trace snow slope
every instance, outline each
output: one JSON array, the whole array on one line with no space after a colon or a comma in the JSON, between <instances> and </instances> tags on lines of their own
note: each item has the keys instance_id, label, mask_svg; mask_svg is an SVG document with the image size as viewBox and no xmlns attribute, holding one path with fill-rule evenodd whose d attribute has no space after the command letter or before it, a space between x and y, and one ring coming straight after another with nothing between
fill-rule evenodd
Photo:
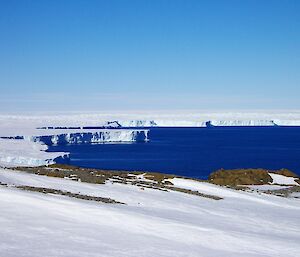
<instances>
[{"instance_id":1,"label":"snow slope","mask_svg":"<svg viewBox=\"0 0 300 257\"><path fill-rule=\"evenodd\" d=\"M297 178L291 177L287 177L279 174L269 173L268 173L271 177L273 180L272 184L285 185L300 185L294 180Z\"/></svg>"},{"instance_id":2,"label":"snow slope","mask_svg":"<svg viewBox=\"0 0 300 257\"><path fill-rule=\"evenodd\" d=\"M22 191L14 188L0 186L0 206L1 210L0 219L0 256L11 257L38 257L42 256L53 257L97 257L157 257L213 257L217 256L236 257L283 257L293 257L298 256L300 248L300 203L299 199L290 199L263 194L236 191L196 181L184 181L186 186L196 188L200 191L211 191L225 198L218 201L177 192L166 192L147 188L143 190L133 185L115 184L95 185L61 179L28 174L0 169L0 181L13 184L50 187L112 198L127 203L127 205L111 205L79 200L61 196Z\"/></svg>"}]
</instances>

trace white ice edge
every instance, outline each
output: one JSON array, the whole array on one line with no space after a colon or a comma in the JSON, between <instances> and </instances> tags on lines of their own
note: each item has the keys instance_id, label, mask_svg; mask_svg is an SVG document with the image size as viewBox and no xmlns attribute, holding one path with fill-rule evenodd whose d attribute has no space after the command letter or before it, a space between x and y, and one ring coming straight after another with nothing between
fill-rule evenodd
<instances>
[{"instance_id":1,"label":"white ice edge","mask_svg":"<svg viewBox=\"0 0 300 257\"><path fill-rule=\"evenodd\" d=\"M149 140L148 135L148 130L117 129L104 129L102 130L51 130L51 134L48 130L43 130L39 132L39 134L32 136L26 136L25 139L31 141L37 142L42 141L49 141L49 144L58 145L63 143L70 144L96 143L115 142L128 142L145 141L145 142Z\"/></svg>"},{"instance_id":2,"label":"white ice edge","mask_svg":"<svg viewBox=\"0 0 300 257\"><path fill-rule=\"evenodd\" d=\"M148 130L99 130L95 131L81 130L72 130L71 132L68 130L52 130L53 134L48 134L49 130L41 130L33 136L25 136L24 139L0 139L0 165L5 166L36 166L52 164L54 163L56 158L68 158L69 153L55 152L46 152L48 145L71 144L97 143L116 142L125 142L148 141Z\"/></svg>"},{"instance_id":3,"label":"white ice edge","mask_svg":"<svg viewBox=\"0 0 300 257\"><path fill-rule=\"evenodd\" d=\"M133 132L117 129L119 126L132 128L132 130L137 127L204 127L208 125L217 126L300 126L300 111L292 112L216 112L181 112L171 113L153 112L143 113L139 112L135 113L113 113L107 114L103 113L95 114L79 114L57 115L0 115L0 137L23 136L29 141L40 141L38 137L45 136L50 137L50 141L54 144L58 144L61 141L69 143L93 143L116 142L133 142L138 133L145 133L145 141L148 140L148 132L139 132L140 130ZM26 163L25 159L28 158L28 163L44 163L53 160L52 156L48 159L49 153L41 161L40 153L46 150L38 150L36 155L27 157L28 153L27 149L32 149L28 147L19 146L17 151L13 154L5 150L7 146L0 142L1 160L2 163ZM36 129L39 127L83 127L86 126L93 126L98 127L105 126L113 128L109 132L94 130L75 129L70 130L58 129ZM87 133L93 133L87 138Z\"/></svg>"},{"instance_id":4,"label":"white ice edge","mask_svg":"<svg viewBox=\"0 0 300 257\"><path fill-rule=\"evenodd\" d=\"M116 128L121 127L171 127L204 127L208 124L214 126L300 126L300 111L295 111L251 112L236 112L230 111L216 112L192 111L164 112L137 112L131 113L124 113L120 112L116 113L94 113L76 114L72 113L68 114L52 115L47 114L41 115L0 115L0 136L33 135L42 132L35 129L39 127L81 127L90 126Z\"/></svg>"},{"instance_id":5,"label":"white ice edge","mask_svg":"<svg viewBox=\"0 0 300 257\"><path fill-rule=\"evenodd\" d=\"M5 167L18 166L37 166L50 164L54 163L54 159L59 157L64 158L68 158L68 153L62 152L46 152L47 146L40 142L35 142L26 140L6 139L0 139L0 165Z\"/></svg>"}]
</instances>

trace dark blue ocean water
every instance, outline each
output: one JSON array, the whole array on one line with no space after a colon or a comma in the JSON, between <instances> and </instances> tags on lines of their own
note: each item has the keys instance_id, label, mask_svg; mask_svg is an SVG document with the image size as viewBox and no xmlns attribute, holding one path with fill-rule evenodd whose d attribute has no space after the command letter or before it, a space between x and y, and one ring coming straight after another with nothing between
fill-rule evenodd
<instances>
[{"instance_id":1,"label":"dark blue ocean water","mask_svg":"<svg viewBox=\"0 0 300 257\"><path fill-rule=\"evenodd\" d=\"M150 129L150 142L144 143L98 144L51 146L48 151L65 151L70 152L70 164L83 167L107 169L153 171L182 175L199 178L206 178L211 172L221 168L229 169L242 168L257 168L274 169L287 168L300 175L300 127L213 127L211 128L154 128Z\"/></svg>"}]
</instances>

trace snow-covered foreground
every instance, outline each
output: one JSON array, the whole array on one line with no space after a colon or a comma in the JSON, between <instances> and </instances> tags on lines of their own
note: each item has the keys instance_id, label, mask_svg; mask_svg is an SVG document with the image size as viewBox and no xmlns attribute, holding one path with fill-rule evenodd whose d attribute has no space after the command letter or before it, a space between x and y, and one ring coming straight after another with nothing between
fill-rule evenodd
<instances>
[{"instance_id":1,"label":"snow-covered foreground","mask_svg":"<svg viewBox=\"0 0 300 257\"><path fill-rule=\"evenodd\" d=\"M227 256L246 256L277 256L294 257L299 255L300 249L300 200L293 198L285 198L254 192L238 191L201 182L176 178L171 181L176 185L185 188L191 188L200 192L213 194L225 198L219 201L174 191L166 192L147 188L143 190L136 186L108 182L104 185L97 185L0 169L0 182L9 184L53 188L84 194L107 197L126 203L126 205L110 204L104 204L74 199L67 197L30 192L10 187L0 186L0 256L10 257L35 256L59 257L94 256L120 257L187 256L204 257Z\"/></svg>"}]
</instances>

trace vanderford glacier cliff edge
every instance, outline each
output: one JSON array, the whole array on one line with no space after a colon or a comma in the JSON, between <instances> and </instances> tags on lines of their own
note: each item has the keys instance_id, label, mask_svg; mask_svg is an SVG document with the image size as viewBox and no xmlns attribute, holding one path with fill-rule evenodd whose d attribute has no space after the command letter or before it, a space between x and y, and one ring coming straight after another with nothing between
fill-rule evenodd
<instances>
[{"instance_id":1,"label":"vanderford glacier cliff edge","mask_svg":"<svg viewBox=\"0 0 300 257\"><path fill-rule=\"evenodd\" d=\"M34 136L26 137L27 140L37 142L42 142L47 145L75 144L95 143L118 142L144 142L148 141L148 130L104 130L100 131L92 131L64 133L56 133L52 135L46 135Z\"/></svg>"},{"instance_id":2,"label":"vanderford glacier cliff edge","mask_svg":"<svg viewBox=\"0 0 300 257\"><path fill-rule=\"evenodd\" d=\"M18 136L14 138L6 139L0 139L0 165L7 166L35 166L46 165L54 163L59 159L63 159L66 163L69 157L69 153L61 152L45 152L48 148L47 145L76 144L92 143L121 142L144 142L148 141L148 130L133 130L124 129L120 130L116 129L111 130L107 130L88 131L84 130L80 130L69 132L69 130L51 130L51 135L48 130L43 130L41 134L37 134L29 136Z\"/></svg>"},{"instance_id":3,"label":"vanderford glacier cliff edge","mask_svg":"<svg viewBox=\"0 0 300 257\"><path fill-rule=\"evenodd\" d=\"M235 119L227 120L220 120L216 119L212 120L205 120L201 121L197 120L161 120L123 120L115 121L122 127L130 128L137 127L204 127L219 126L228 127L237 126L235 127L243 126L247 127L248 126L300 126L300 120L251 120L245 119L233 120Z\"/></svg>"}]
</instances>

